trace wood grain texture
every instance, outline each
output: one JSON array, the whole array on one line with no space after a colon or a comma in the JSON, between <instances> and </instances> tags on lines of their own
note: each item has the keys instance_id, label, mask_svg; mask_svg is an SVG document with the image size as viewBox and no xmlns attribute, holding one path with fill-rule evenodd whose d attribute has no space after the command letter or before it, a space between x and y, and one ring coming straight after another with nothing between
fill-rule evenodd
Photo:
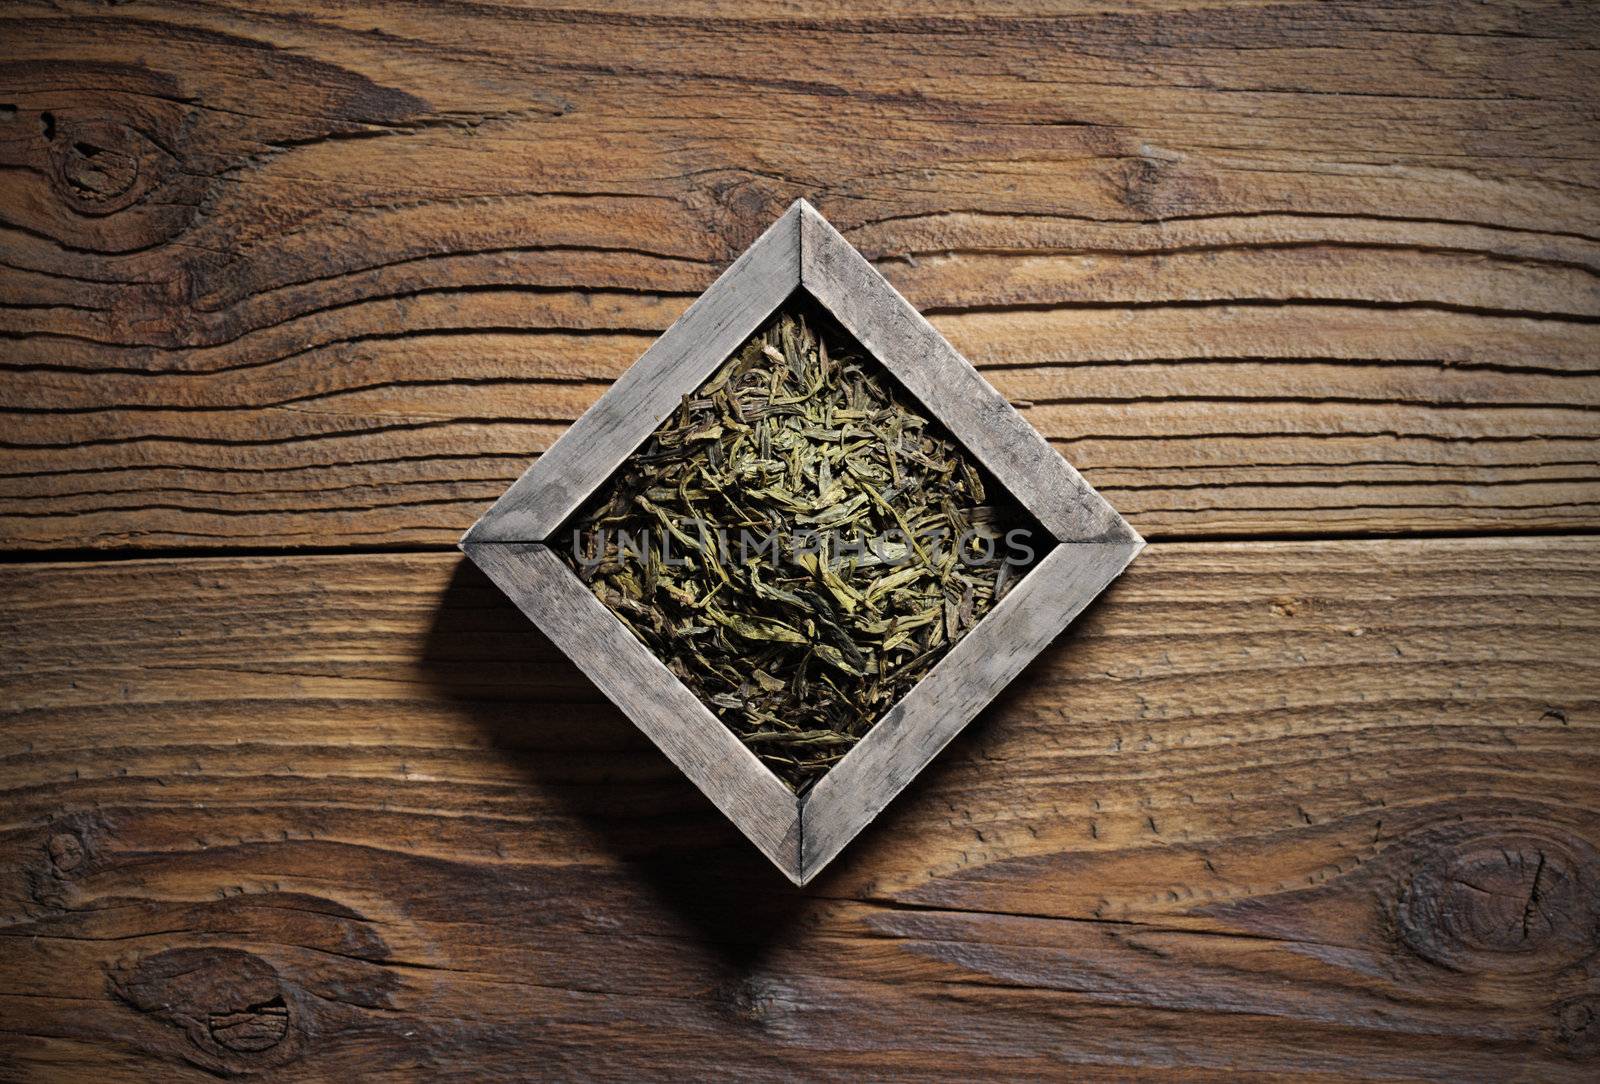
<instances>
[{"instance_id":1,"label":"wood grain texture","mask_svg":"<svg viewBox=\"0 0 1600 1084\"><path fill-rule=\"evenodd\" d=\"M6 699L0 735L0 1075L48 1079L195 1079L268 1068L281 1080L398 1079L442 1073L479 1079L918 1078L1134 1077L1592 1080L1600 1063L1600 600L1595 539L1156 544L810 888L797 894L470 565L443 554L21 564L0 569Z\"/></svg>"},{"instance_id":2,"label":"wood grain texture","mask_svg":"<svg viewBox=\"0 0 1600 1084\"><path fill-rule=\"evenodd\" d=\"M1596 528L1600 206L1596 199L1598 13L1589 4L1121 3L847 4L605 2L543 8L485 4L96 4L10 3L0 15L0 542L9 549L448 545L794 197L809 197L1147 537Z\"/></svg>"}]
</instances>

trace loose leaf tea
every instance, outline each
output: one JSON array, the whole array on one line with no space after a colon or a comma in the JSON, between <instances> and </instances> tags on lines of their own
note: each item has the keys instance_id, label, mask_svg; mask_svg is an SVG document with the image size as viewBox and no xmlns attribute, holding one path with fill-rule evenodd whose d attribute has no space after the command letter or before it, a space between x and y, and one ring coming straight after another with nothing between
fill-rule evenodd
<instances>
[{"instance_id":1,"label":"loose leaf tea","mask_svg":"<svg viewBox=\"0 0 1600 1084\"><path fill-rule=\"evenodd\" d=\"M989 479L947 433L914 405L876 362L820 309L791 303L750 339L633 454L571 525L569 561L602 602L773 771L799 791L826 772L1016 583L1048 544L1044 532Z\"/></svg>"}]
</instances>

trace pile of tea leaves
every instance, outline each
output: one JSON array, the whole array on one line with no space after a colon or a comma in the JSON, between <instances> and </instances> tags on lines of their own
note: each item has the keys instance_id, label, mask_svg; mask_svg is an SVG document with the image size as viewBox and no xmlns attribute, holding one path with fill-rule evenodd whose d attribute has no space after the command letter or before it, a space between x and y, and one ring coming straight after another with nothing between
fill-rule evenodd
<instances>
[{"instance_id":1,"label":"pile of tea leaves","mask_svg":"<svg viewBox=\"0 0 1600 1084\"><path fill-rule=\"evenodd\" d=\"M993 486L955 441L915 407L875 361L821 311L791 303L750 339L633 454L570 525L568 561L604 604L773 771L799 791L829 770L1026 572L1033 555L1007 538L1017 530L1042 554L1044 533L1009 500L992 501Z\"/></svg>"}]
</instances>

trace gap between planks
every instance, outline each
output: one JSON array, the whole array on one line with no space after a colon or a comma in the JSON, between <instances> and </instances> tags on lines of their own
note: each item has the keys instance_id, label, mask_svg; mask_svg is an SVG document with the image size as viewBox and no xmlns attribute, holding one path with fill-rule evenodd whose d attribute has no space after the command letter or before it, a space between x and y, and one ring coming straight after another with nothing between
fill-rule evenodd
<instances>
[{"instance_id":1,"label":"gap between planks","mask_svg":"<svg viewBox=\"0 0 1600 1084\"><path fill-rule=\"evenodd\" d=\"M121 547L102 549L71 547L56 549L0 549L0 566L246 558L333 557L367 555L397 555L459 552L455 543L412 543L332 546L205 546L157 548ZM1440 540L1495 540L1585 538L1600 537L1600 526L1565 529L1511 528L1504 530L1446 529L1397 531L1233 533L1229 534L1141 533L1150 547L1202 547L1215 544L1259 543L1266 544L1294 544L1324 542L1394 542Z\"/></svg>"}]
</instances>

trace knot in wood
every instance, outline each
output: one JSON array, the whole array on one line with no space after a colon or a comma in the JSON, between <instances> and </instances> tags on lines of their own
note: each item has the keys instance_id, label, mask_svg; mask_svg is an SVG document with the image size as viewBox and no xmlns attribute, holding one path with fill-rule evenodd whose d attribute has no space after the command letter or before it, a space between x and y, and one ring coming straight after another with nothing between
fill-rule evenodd
<instances>
[{"instance_id":1,"label":"knot in wood","mask_svg":"<svg viewBox=\"0 0 1600 1084\"><path fill-rule=\"evenodd\" d=\"M1402 894L1398 915L1398 929L1404 942L1422 957L1455 971L1513 973L1555 972L1600 949L1600 859L1586 842L1561 830L1490 830L1445 844L1427 853Z\"/></svg>"},{"instance_id":2,"label":"knot in wood","mask_svg":"<svg viewBox=\"0 0 1600 1084\"><path fill-rule=\"evenodd\" d=\"M163 951L116 970L111 977L112 993L137 1010L180 1030L189 1044L175 1052L204 1067L232 1072L248 1071L280 1063L294 1053L295 1043L286 1043L296 1026L294 997L271 964L248 951L222 948L182 948ZM264 1062L259 1059L269 1052L274 1055Z\"/></svg>"},{"instance_id":3,"label":"knot in wood","mask_svg":"<svg viewBox=\"0 0 1600 1084\"><path fill-rule=\"evenodd\" d=\"M282 997L278 996L264 1002L246 1005L238 1009L215 1011L209 1014L207 1024L210 1035L221 1047L240 1052L254 1052L268 1049L276 1045L287 1036L289 1022L288 1009Z\"/></svg>"},{"instance_id":4,"label":"knot in wood","mask_svg":"<svg viewBox=\"0 0 1600 1084\"><path fill-rule=\"evenodd\" d=\"M1553 1045L1564 1054L1570 1057L1584 1059L1600 1057L1600 995L1591 994L1570 999L1556 1006Z\"/></svg>"},{"instance_id":5,"label":"knot in wood","mask_svg":"<svg viewBox=\"0 0 1600 1084\"><path fill-rule=\"evenodd\" d=\"M69 832L60 832L51 836L47 842L46 848L53 868L58 872L64 874L71 873L83 864L85 853L84 845L77 835Z\"/></svg>"},{"instance_id":6,"label":"knot in wood","mask_svg":"<svg viewBox=\"0 0 1600 1084\"><path fill-rule=\"evenodd\" d=\"M78 213L98 216L112 213L139 201L159 179L160 167L167 156L139 131L126 123L108 118L55 117L49 114L42 131L47 140L52 186L59 196Z\"/></svg>"},{"instance_id":7,"label":"knot in wood","mask_svg":"<svg viewBox=\"0 0 1600 1084\"><path fill-rule=\"evenodd\" d=\"M703 224L706 236L716 245L715 258L730 260L737 257L766 227L795 196L792 186L785 182L739 169L717 170L697 180L687 200Z\"/></svg>"},{"instance_id":8,"label":"knot in wood","mask_svg":"<svg viewBox=\"0 0 1600 1084\"><path fill-rule=\"evenodd\" d=\"M716 1001L727 1015L746 1024L760 1028L766 1026L776 1003L775 991L770 984L757 977L748 977L727 983L720 987L715 994Z\"/></svg>"}]
</instances>

